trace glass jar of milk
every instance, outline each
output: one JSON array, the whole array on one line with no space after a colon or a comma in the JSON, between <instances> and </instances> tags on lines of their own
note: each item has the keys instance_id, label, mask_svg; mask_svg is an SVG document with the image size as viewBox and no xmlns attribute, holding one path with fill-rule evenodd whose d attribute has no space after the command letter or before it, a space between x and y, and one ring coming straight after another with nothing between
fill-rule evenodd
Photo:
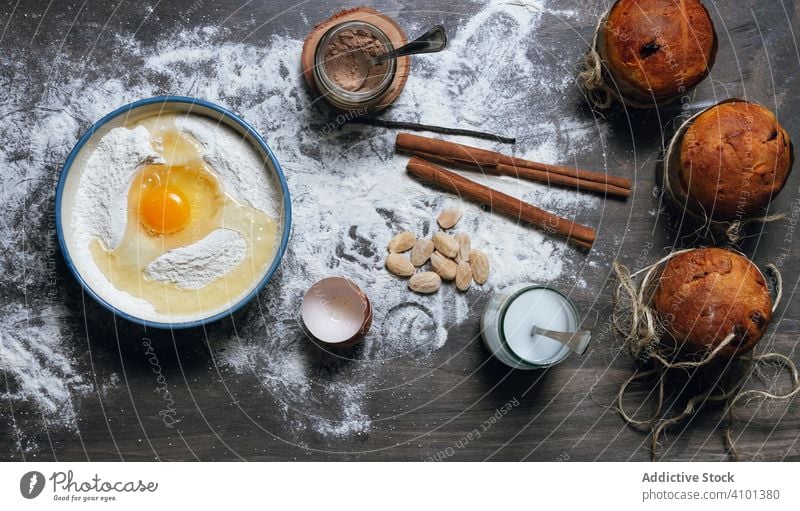
<instances>
[{"instance_id":1,"label":"glass jar of milk","mask_svg":"<svg viewBox=\"0 0 800 511\"><path fill-rule=\"evenodd\" d=\"M507 288L494 294L488 303L481 320L482 337L485 344L495 357L512 368L529 370L549 367L562 361L569 355L570 349L558 341L539 335L530 335L534 325L544 329L563 332L574 332L578 330L580 323L578 312L572 301L559 291L545 285L533 284L519 284Z\"/></svg>"}]
</instances>

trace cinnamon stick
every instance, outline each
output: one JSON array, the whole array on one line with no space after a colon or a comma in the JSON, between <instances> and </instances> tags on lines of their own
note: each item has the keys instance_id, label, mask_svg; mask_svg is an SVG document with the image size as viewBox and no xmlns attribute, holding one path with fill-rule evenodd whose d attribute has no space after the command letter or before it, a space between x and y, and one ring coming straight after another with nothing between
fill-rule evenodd
<instances>
[{"instance_id":1,"label":"cinnamon stick","mask_svg":"<svg viewBox=\"0 0 800 511\"><path fill-rule=\"evenodd\" d=\"M598 172L557 165L542 163L504 155L500 155L500 163L521 168L529 168L553 174L558 174L568 176L587 181L592 181L606 184L621 188L632 189L632 183L630 179L606 174Z\"/></svg>"},{"instance_id":2,"label":"cinnamon stick","mask_svg":"<svg viewBox=\"0 0 800 511\"><path fill-rule=\"evenodd\" d=\"M396 138L396 148L411 153L418 153L429 154L469 164L483 166L495 166L500 163L500 154L496 152L438 139L431 138L405 133L399 133Z\"/></svg>"},{"instance_id":3,"label":"cinnamon stick","mask_svg":"<svg viewBox=\"0 0 800 511\"><path fill-rule=\"evenodd\" d=\"M405 133L398 133L396 140L397 149L410 153L429 154L471 165L496 167L503 165L517 168L516 173L523 169L532 169L552 175L560 175L570 177L576 180L596 182L615 187L608 192L616 195L620 188L629 190L633 187L630 179L608 175L603 173L556 165L546 164L509 156L493 151L473 147L452 142Z\"/></svg>"},{"instance_id":4,"label":"cinnamon stick","mask_svg":"<svg viewBox=\"0 0 800 511\"><path fill-rule=\"evenodd\" d=\"M484 165L470 164L434 154L418 152L414 154L426 160L469 170L477 168L489 173L526 179L531 181L572 188L582 191L586 191L623 198L629 197L632 191L630 189L592 181L587 181L564 175L550 173L526 167L515 167L499 163L495 165Z\"/></svg>"},{"instance_id":5,"label":"cinnamon stick","mask_svg":"<svg viewBox=\"0 0 800 511\"><path fill-rule=\"evenodd\" d=\"M493 210L510 215L530 223L549 233L558 235L583 248L591 248L596 235L594 230L548 212L516 198L467 179L457 174L415 156L408 162L407 171L418 178L461 196L490 206Z\"/></svg>"},{"instance_id":6,"label":"cinnamon stick","mask_svg":"<svg viewBox=\"0 0 800 511\"><path fill-rule=\"evenodd\" d=\"M499 174L526 179L533 181L562 186L578 189L580 191L587 191L611 195L623 198L628 198L631 194L631 189L603 183L595 181L585 180L566 175L549 172L529 167L516 167L500 163L494 167Z\"/></svg>"}]
</instances>

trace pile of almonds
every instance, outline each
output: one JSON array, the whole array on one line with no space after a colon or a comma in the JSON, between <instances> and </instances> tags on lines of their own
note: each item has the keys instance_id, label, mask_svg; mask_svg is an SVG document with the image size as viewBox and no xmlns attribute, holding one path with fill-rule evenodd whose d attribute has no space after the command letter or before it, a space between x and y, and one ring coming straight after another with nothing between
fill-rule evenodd
<instances>
[{"instance_id":1,"label":"pile of almonds","mask_svg":"<svg viewBox=\"0 0 800 511\"><path fill-rule=\"evenodd\" d=\"M403 231L394 236L387 246L389 253L385 263L386 269L395 275L406 278L410 277L408 285L412 291L425 294L435 293L440 288L442 280L454 281L457 289L464 292L469 288L473 280L481 286L489 279L489 264L487 256L479 250L471 248L470 237L462 231L452 236L443 231L435 233L431 239L417 239L416 235L409 231ZM443 230L452 229L462 217L462 211L457 208L450 208L441 213L436 221ZM432 271L416 271L429 262ZM410 250L410 256L405 254Z\"/></svg>"}]
</instances>

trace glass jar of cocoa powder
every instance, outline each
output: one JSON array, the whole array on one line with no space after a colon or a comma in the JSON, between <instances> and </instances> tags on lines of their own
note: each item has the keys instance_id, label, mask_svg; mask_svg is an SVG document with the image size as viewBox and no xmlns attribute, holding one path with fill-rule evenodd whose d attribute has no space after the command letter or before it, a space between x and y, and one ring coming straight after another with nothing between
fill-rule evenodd
<instances>
[{"instance_id":1,"label":"glass jar of cocoa powder","mask_svg":"<svg viewBox=\"0 0 800 511\"><path fill-rule=\"evenodd\" d=\"M381 102L389 90L394 79L397 65L394 59L372 65L371 58L394 50L391 39L378 27L363 21L348 21L336 25L327 30L318 43L314 57L314 80L320 93L334 106L343 110L367 109Z\"/></svg>"}]
</instances>

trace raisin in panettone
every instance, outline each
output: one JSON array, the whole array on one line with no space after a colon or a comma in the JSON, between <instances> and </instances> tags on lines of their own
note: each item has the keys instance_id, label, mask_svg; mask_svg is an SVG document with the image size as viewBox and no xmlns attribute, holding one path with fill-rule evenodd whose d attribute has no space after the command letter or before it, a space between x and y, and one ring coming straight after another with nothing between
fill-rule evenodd
<instances>
[{"instance_id":1,"label":"raisin in panettone","mask_svg":"<svg viewBox=\"0 0 800 511\"><path fill-rule=\"evenodd\" d=\"M716 50L716 36L712 20L700 0L618 0L610 10L602 27L602 38L599 50L613 83L607 84L612 88L617 87L621 96L643 103L665 103L678 97L696 85L706 77L713 63Z\"/></svg>"}]
</instances>

